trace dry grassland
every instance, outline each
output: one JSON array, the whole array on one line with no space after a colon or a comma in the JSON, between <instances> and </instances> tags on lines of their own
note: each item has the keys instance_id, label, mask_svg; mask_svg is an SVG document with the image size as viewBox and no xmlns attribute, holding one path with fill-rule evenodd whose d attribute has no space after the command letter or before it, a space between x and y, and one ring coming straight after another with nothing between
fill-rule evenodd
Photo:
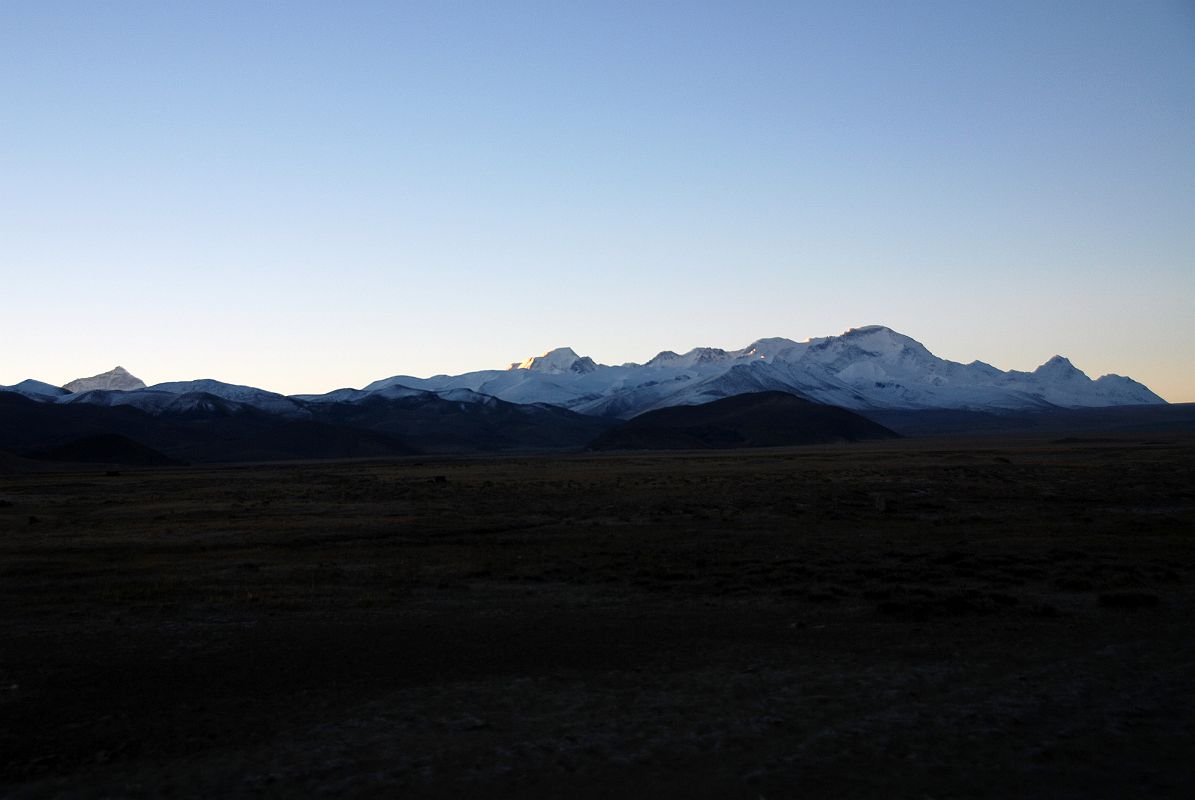
<instances>
[{"instance_id":1,"label":"dry grassland","mask_svg":"<svg viewBox=\"0 0 1195 800\"><path fill-rule=\"evenodd\" d=\"M709 454L618 455L350 463L0 475L0 794L11 796L572 796L790 797L795 796L1180 797L1195 794L1195 443L1189 439L1074 441L931 441Z\"/></svg>"}]
</instances>

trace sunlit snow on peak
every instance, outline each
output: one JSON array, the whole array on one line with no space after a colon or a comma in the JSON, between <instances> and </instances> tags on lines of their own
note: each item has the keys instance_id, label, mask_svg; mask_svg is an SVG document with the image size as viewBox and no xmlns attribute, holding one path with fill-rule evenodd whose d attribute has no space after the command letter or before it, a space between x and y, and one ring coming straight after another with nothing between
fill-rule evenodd
<instances>
[{"instance_id":1,"label":"sunlit snow on peak","mask_svg":"<svg viewBox=\"0 0 1195 800\"><path fill-rule=\"evenodd\" d=\"M511 364L509 370L529 370L550 373L563 373L570 372L583 374L592 371L597 365L588 357L580 357L571 347L560 347L546 352L538 356L530 357L521 362Z\"/></svg>"}]
</instances>

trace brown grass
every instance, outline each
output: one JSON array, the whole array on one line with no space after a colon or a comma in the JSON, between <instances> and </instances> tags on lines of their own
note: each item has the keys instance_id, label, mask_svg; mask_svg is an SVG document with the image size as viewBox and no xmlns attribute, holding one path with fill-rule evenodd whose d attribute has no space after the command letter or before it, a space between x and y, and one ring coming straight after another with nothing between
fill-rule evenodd
<instances>
[{"instance_id":1,"label":"brown grass","mask_svg":"<svg viewBox=\"0 0 1195 800\"><path fill-rule=\"evenodd\" d=\"M877 445L708 454L652 454L290 465L0 476L0 792L23 796L390 794L443 795L888 796L1180 796L1195 788L1190 761L1194 686L1195 448L1190 440L1095 442L904 441Z\"/></svg>"}]
</instances>

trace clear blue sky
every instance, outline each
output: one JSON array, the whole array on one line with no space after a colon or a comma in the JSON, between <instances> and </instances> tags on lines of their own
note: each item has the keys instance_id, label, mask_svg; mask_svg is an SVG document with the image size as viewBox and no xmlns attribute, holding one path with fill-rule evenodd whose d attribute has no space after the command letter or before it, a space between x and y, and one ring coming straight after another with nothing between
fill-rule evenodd
<instances>
[{"instance_id":1,"label":"clear blue sky","mask_svg":"<svg viewBox=\"0 0 1195 800\"><path fill-rule=\"evenodd\" d=\"M1173 401L1195 401L1195 4L1188 2L669 2L72 2L0 0L0 385L33 376L56 383L121 364L148 381L211 377L288 392L326 390L400 373L422 375L500 366L562 344L610 364L700 345L740 347L764 335L802 339L878 322L913 336L944 357L1026 370L1061 352L1090 374L1129 373Z\"/></svg>"}]
</instances>

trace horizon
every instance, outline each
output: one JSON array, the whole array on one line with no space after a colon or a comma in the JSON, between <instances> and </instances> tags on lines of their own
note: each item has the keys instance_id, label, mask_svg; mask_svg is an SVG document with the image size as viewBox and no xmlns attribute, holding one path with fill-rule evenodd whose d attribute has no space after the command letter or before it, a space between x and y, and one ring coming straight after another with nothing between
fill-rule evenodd
<instances>
[{"instance_id":1,"label":"horizon","mask_svg":"<svg viewBox=\"0 0 1195 800\"><path fill-rule=\"evenodd\" d=\"M741 347L721 347L717 345L699 345L681 350L664 348L641 360L607 361L567 345L553 347L517 360L508 362L505 366L478 367L457 373L441 372L418 375L408 372L400 372L374 377L352 386L338 386L316 390L283 391L251 382L226 380L214 375L147 379L135 369L129 369L124 363L86 375L77 375L59 383L41 381L60 388L75 380L87 379L122 370L145 383L148 388L164 383L183 381L214 380L229 384L250 386L288 396L321 394L346 388L359 389L372 382L398 377L409 377L425 379L443 375L456 375L487 371L507 371L521 368L534 359L543 357L558 350L572 350L578 358L589 357L600 367L641 366L657 356L670 351L682 355L692 350L708 347L731 353L746 349L756 342L775 338L786 339L798 344L805 344L819 339L834 338L860 329L884 328L900 335L907 335L884 324L874 324L853 326L839 333L798 340L787 337L756 337ZM1038 364L1026 368L1012 367L1005 368L981 358L954 362L964 364L981 362L1005 371L1033 372L1037 368L1057 358L1064 358L1093 381L1105 375L1118 375L1136 380L1133 376L1114 372L1093 374L1065 354L1056 352ZM919 342L932 354L941 357L923 342ZM1158 393L1167 403L1186 402L1171 400ZM0 386L13 385L21 381L7 383L0 382ZM35 375L23 379L43 380Z\"/></svg>"},{"instance_id":2,"label":"horizon","mask_svg":"<svg viewBox=\"0 0 1195 800\"><path fill-rule=\"evenodd\" d=\"M121 365L154 383L205 377L291 394L323 392L402 374L417 376L497 369L561 345L606 364L645 361L662 350L741 346L770 334L801 341L877 322L912 337L942 359L1029 371L1060 353L1091 377L1125 374L1171 402L1195 402L1195 6L1176 0L1130 6L1106 0L978 7L944 3L694 3L681 8L635 4L457 3L428 7L377 2L201 4L10 2L0 7L0 91L9 124L1 126L0 265L7 277L0 382L74 380Z\"/></svg>"}]
</instances>

